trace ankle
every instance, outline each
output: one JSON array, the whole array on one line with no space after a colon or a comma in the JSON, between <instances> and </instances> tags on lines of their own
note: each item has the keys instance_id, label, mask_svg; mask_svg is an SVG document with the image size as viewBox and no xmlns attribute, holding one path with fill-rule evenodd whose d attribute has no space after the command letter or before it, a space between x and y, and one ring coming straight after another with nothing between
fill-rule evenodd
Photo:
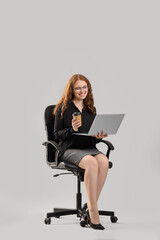
<instances>
[{"instance_id":1,"label":"ankle","mask_svg":"<svg viewBox=\"0 0 160 240\"><path fill-rule=\"evenodd\" d=\"M89 203L87 205L89 210L92 212L98 211L98 208L97 203L91 203L93 204Z\"/></svg>"},{"instance_id":2,"label":"ankle","mask_svg":"<svg viewBox=\"0 0 160 240\"><path fill-rule=\"evenodd\" d=\"M93 210L89 210L89 214L91 223L94 224L99 224L100 223L99 216L98 212Z\"/></svg>"}]
</instances>

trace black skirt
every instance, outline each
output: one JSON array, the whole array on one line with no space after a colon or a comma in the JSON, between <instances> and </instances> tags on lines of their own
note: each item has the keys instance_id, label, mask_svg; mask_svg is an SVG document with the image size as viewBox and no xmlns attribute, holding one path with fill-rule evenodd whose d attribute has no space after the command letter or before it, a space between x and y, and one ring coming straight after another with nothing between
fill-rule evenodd
<instances>
[{"instance_id":1,"label":"black skirt","mask_svg":"<svg viewBox=\"0 0 160 240\"><path fill-rule=\"evenodd\" d=\"M87 155L91 155L93 156L99 154L105 154L101 152L96 148L92 148L90 149L69 149L65 150L65 151L62 156L61 159L64 162L70 162L76 165L77 167L81 159Z\"/></svg>"}]
</instances>

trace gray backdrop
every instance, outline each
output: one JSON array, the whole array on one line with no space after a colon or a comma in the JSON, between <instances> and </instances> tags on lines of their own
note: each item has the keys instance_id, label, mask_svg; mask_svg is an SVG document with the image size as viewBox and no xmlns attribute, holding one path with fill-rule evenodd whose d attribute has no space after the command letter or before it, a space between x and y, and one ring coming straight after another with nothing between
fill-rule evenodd
<instances>
[{"instance_id":1,"label":"gray backdrop","mask_svg":"<svg viewBox=\"0 0 160 240\"><path fill-rule=\"evenodd\" d=\"M114 168L110 171L99 200L99 208L109 210L115 210L122 222L130 218L147 219L154 222L159 218L160 210L159 206L160 198L159 188L160 176L160 150L159 146L160 138L159 86L160 42L159 24L160 18L159 13L160 1L124 1L91 0L79 1L72 0L62 1L33 1L1 1L0 7L1 29L1 56L0 61L1 69L0 73L1 77L1 165L0 184L1 200L0 209L1 215L0 224L6 239L15 234L20 237L20 231L28 240L29 235L28 226L35 225L38 231L44 227L43 220L47 211L51 211L53 207L75 207L76 195L76 177L71 175L53 179L52 175L60 171L50 169L45 163L45 148L41 145L46 139L43 116L45 108L49 105L57 103L61 96L67 82L73 74L78 73L85 75L90 81L92 85L95 103L98 113L125 113L126 115L119 130L117 135L107 137L115 147L115 151L111 153L110 159L114 162ZM83 183L82 185L83 203L87 200ZM106 147L102 144L98 144L98 149L105 151ZM47 233L37 234L45 238ZM25 227L21 228L23 222ZM35 231L33 236L37 236Z\"/></svg>"}]
</instances>

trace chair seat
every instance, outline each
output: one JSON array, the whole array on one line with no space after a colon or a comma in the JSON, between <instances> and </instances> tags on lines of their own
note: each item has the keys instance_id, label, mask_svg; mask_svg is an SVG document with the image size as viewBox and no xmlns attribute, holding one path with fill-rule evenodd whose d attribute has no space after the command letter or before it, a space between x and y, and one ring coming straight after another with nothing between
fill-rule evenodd
<instances>
[{"instance_id":1,"label":"chair seat","mask_svg":"<svg viewBox=\"0 0 160 240\"><path fill-rule=\"evenodd\" d=\"M48 164L51 168L56 169L67 170L72 171L83 172L83 174L85 170L77 166L76 165L66 161L67 162L60 162L57 167L55 162L48 162ZM109 161L109 168L112 168L113 165L112 162Z\"/></svg>"},{"instance_id":2,"label":"chair seat","mask_svg":"<svg viewBox=\"0 0 160 240\"><path fill-rule=\"evenodd\" d=\"M76 165L69 162L60 162L58 166L56 166L55 162L50 162L49 165L51 168L56 169L66 170L73 171L84 172L84 169L81 168L77 166Z\"/></svg>"}]
</instances>

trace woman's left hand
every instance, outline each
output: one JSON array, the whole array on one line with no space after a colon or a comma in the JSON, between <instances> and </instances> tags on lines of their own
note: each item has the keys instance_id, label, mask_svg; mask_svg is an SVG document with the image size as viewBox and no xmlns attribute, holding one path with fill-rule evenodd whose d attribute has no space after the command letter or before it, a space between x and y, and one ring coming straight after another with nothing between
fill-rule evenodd
<instances>
[{"instance_id":1,"label":"woman's left hand","mask_svg":"<svg viewBox=\"0 0 160 240\"><path fill-rule=\"evenodd\" d=\"M108 134L104 134L104 129L101 134L101 136L99 131L98 134L99 135L93 135L91 136L98 138L96 139L101 139L108 136Z\"/></svg>"}]
</instances>

